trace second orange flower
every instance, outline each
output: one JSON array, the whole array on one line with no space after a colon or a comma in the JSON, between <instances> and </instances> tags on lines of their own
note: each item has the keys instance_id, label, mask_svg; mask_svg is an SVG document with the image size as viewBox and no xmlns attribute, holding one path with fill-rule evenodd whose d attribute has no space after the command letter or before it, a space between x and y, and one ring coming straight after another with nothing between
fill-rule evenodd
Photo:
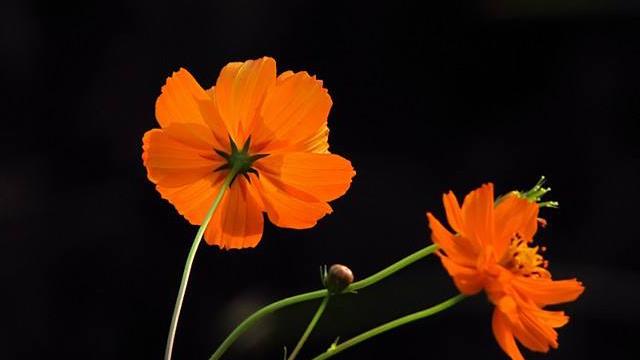
<instances>
[{"instance_id":1,"label":"second orange flower","mask_svg":"<svg viewBox=\"0 0 640 360\"><path fill-rule=\"evenodd\" d=\"M459 291L465 295L473 295L484 290L495 307L492 324L494 335L501 348L514 360L524 359L516 343L516 339L527 348L540 352L546 352L551 348L558 348L556 328L564 326L569 319L563 311L550 311L543 308L546 306L574 301L585 289L577 279L553 280L547 268L547 263L539 252L540 248L532 245L534 236L537 231L539 204L517 192L508 193L498 201L494 201L493 184L486 184L466 196L461 207L452 191L442 197L447 219L453 233L446 229L431 213L427 215L434 243L438 245L440 259ZM543 194L549 189L542 189Z\"/></svg>"},{"instance_id":2,"label":"second orange flower","mask_svg":"<svg viewBox=\"0 0 640 360\"><path fill-rule=\"evenodd\" d=\"M231 167L239 163L243 164L213 217L205 233L206 243L224 248L241 248L257 246L263 231L263 212L266 212L271 222L278 226L298 229L313 227L320 218L333 211L327 202L336 199L346 192L355 173L349 160L329 152L327 119L333 101L320 80L304 72L285 71L277 77L275 60L265 57L261 59L230 63L223 68L214 87L204 90L186 69L181 69L168 79L156 104L156 116L161 129L148 130L143 139L143 159L149 179L156 185L156 189L192 224L200 225Z\"/></svg>"}]
</instances>

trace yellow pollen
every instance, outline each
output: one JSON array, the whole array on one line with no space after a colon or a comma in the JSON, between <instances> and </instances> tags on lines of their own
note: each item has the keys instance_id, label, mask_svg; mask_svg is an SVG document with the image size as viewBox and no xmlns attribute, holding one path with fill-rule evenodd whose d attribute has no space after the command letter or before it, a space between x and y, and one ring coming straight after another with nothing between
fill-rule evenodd
<instances>
[{"instance_id":1,"label":"yellow pollen","mask_svg":"<svg viewBox=\"0 0 640 360\"><path fill-rule=\"evenodd\" d=\"M527 277L536 277L549 278L551 277L550 273L546 270L548 263L538 251L542 252L546 251L546 247L535 246L530 248L528 242L523 239L520 234L516 233L512 239L509 248L501 264L512 272Z\"/></svg>"}]
</instances>

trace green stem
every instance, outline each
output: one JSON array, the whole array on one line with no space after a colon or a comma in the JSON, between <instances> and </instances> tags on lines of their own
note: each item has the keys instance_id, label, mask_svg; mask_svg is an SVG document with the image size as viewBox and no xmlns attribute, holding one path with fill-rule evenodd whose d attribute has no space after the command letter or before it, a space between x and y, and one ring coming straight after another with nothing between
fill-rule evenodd
<instances>
[{"instance_id":1,"label":"green stem","mask_svg":"<svg viewBox=\"0 0 640 360\"><path fill-rule=\"evenodd\" d=\"M252 325L263 317L276 311L284 307L294 304L319 298L328 295L328 290L318 290L316 291L306 293L283 299L266 306L257 311L244 320L241 324L237 326L218 348L214 354L210 358L210 360L220 359L220 358L224 353L242 333L249 329Z\"/></svg>"},{"instance_id":2,"label":"green stem","mask_svg":"<svg viewBox=\"0 0 640 360\"><path fill-rule=\"evenodd\" d=\"M239 168L233 167L226 177L218 193L200 226L194 239L187 257L172 317L168 336L165 351L165 360L171 360L174 341L181 310L195 255L202 239L205 231L215 211L219 205L226 191L239 170Z\"/></svg>"},{"instance_id":3,"label":"green stem","mask_svg":"<svg viewBox=\"0 0 640 360\"><path fill-rule=\"evenodd\" d=\"M422 319L440 312L456 304L466 297L461 294L459 294L441 303L429 308L400 318L387 323L365 332L338 345L329 349L325 352L314 358L311 360L322 360L327 359L347 349L373 337L390 330L414 321Z\"/></svg>"},{"instance_id":4,"label":"green stem","mask_svg":"<svg viewBox=\"0 0 640 360\"><path fill-rule=\"evenodd\" d=\"M299 340L295 348L287 360L294 360L297 355L302 348L324 311L331 295L327 294L323 299L314 316L308 325L305 331L302 336Z\"/></svg>"},{"instance_id":5,"label":"green stem","mask_svg":"<svg viewBox=\"0 0 640 360\"><path fill-rule=\"evenodd\" d=\"M236 339L251 327L252 325L263 317L280 309L294 304L327 296L328 291L323 289L294 296L277 301L260 309L248 317L233 330L209 359L214 360L220 359L227 349L234 343ZM370 286L409 265L431 254L437 250L437 246L433 244L408 256L375 274L360 281L353 283L342 292L354 292L360 289Z\"/></svg>"},{"instance_id":6,"label":"green stem","mask_svg":"<svg viewBox=\"0 0 640 360\"><path fill-rule=\"evenodd\" d=\"M423 258L433 253L437 250L437 245L433 244L416 252L391 265L375 274L352 284L343 291L346 292L353 292L360 289L365 288L385 278Z\"/></svg>"}]
</instances>

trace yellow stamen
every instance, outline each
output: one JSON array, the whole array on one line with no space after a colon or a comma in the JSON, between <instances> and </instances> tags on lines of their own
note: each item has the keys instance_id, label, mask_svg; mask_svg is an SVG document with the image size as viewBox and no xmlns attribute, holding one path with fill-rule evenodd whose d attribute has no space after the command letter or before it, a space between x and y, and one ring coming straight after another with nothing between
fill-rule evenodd
<instances>
[{"instance_id":1,"label":"yellow stamen","mask_svg":"<svg viewBox=\"0 0 640 360\"><path fill-rule=\"evenodd\" d=\"M512 239L506 255L502 262L503 265L513 273L528 277L536 277L551 278L550 273L546 270L548 263L538 251L542 252L546 251L546 247L541 247L537 246L533 247L529 247L528 242L523 239L520 234L516 233Z\"/></svg>"}]
</instances>

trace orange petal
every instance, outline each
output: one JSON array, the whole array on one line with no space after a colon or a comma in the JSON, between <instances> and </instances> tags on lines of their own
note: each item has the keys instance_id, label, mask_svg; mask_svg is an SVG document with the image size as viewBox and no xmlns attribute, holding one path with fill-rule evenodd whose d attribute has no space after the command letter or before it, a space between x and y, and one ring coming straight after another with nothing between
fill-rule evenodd
<instances>
[{"instance_id":1,"label":"orange petal","mask_svg":"<svg viewBox=\"0 0 640 360\"><path fill-rule=\"evenodd\" d=\"M189 184L206 177L221 163L213 159L204 158L209 152L191 146L178 141L168 135L167 131L159 129L154 129L145 133L143 140L143 162L147 170L148 178L155 184L166 187L177 187Z\"/></svg>"},{"instance_id":2,"label":"orange petal","mask_svg":"<svg viewBox=\"0 0 640 360\"><path fill-rule=\"evenodd\" d=\"M513 360L524 360L524 358L519 350L514 338L513 332L511 330L509 321L503 313L497 308L493 311L492 323L492 327L494 335L499 345L506 354Z\"/></svg>"},{"instance_id":3,"label":"orange petal","mask_svg":"<svg viewBox=\"0 0 640 360\"><path fill-rule=\"evenodd\" d=\"M548 352L550 347L557 348L557 333L553 328L535 314L532 309L520 309L520 325L514 328L514 335L524 346L531 350L541 352ZM546 312L543 310L537 309L538 312Z\"/></svg>"},{"instance_id":4,"label":"orange petal","mask_svg":"<svg viewBox=\"0 0 640 360\"><path fill-rule=\"evenodd\" d=\"M172 134L180 141L201 147L206 144L210 147L219 147L219 141L227 138L227 132L220 118L214 101L208 92L203 89L186 69L181 68L170 77L162 88L162 92L156 102L156 118L163 129L173 127Z\"/></svg>"},{"instance_id":5,"label":"orange petal","mask_svg":"<svg viewBox=\"0 0 640 360\"><path fill-rule=\"evenodd\" d=\"M328 142L329 130L326 121L316 132L307 138L300 141L287 147L287 151L299 151L323 154L329 153L329 146Z\"/></svg>"},{"instance_id":6,"label":"orange petal","mask_svg":"<svg viewBox=\"0 0 640 360\"><path fill-rule=\"evenodd\" d=\"M255 166L261 175L270 177L283 184L283 189L293 189L311 196L314 200L331 201L343 195L348 189L355 172L349 161L340 156L332 154L322 154L296 152L271 155L256 162Z\"/></svg>"},{"instance_id":7,"label":"orange petal","mask_svg":"<svg viewBox=\"0 0 640 360\"><path fill-rule=\"evenodd\" d=\"M207 212L211 206L218 192L225 175L219 172L212 173L192 183L183 186L175 187L166 187L158 184L156 188L160 193L163 198L168 200L178 211L182 215L192 224L197 225L201 224Z\"/></svg>"},{"instance_id":8,"label":"orange petal","mask_svg":"<svg viewBox=\"0 0 640 360\"><path fill-rule=\"evenodd\" d=\"M326 202L316 200L312 198L306 198L300 194L292 193L285 185L275 182L267 176L261 176L255 184L257 190L261 195L265 209L271 222L277 226L297 229L312 228L321 217L332 212L331 208Z\"/></svg>"},{"instance_id":9,"label":"orange petal","mask_svg":"<svg viewBox=\"0 0 640 360\"><path fill-rule=\"evenodd\" d=\"M265 97L267 90L275 84L276 78L276 64L274 58L264 57L260 59L247 61L243 63L235 62L229 64L223 68L218 78L215 89L215 101L220 114L230 134L237 144L242 144L251 133L260 107Z\"/></svg>"},{"instance_id":10,"label":"orange petal","mask_svg":"<svg viewBox=\"0 0 640 360\"><path fill-rule=\"evenodd\" d=\"M526 347L535 351L548 351L548 345L544 336L540 336L539 332L525 326L523 322L523 310L521 302L517 303L512 296L503 296L496 304L496 311L499 311L503 316L514 336Z\"/></svg>"},{"instance_id":11,"label":"orange petal","mask_svg":"<svg viewBox=\"0 0 640 360\"><path fill-rule=\"evenodd\" d=\"M314 149L319 152L324 151L328 148L326 123L332 102L327 90L322 87L322 82L304 72L299 72L292 75L281 76L274 87L269 90L263 104L261 111L262 122L256 127L255 139L260 140L255 144L262 144L261 152L272 153L283 150L292 151L310 151Z\"/></svg>"},{"instance_id":12,"label":"orange petal","mask_svg":"<svg viewBox=\"0 0 640 360\"><path fill-rule=\"evenodd\" d=\"M452 229L456 232L460 234L464 234L464 223L463 223L461 210L457 199L452 191L449 191L449 193L443 195L443 201L445 209L448 222Z\"/></svg>"},{"instance_id":13,"label":"orange petal","mask_svg":"<svg viewBox=\"0 0 640 360\"><path fill-rule=\"evenodd\" d=\"M483 246L492 245L494 233L494 211L493 184L489 183L484 185L468 194L465 198L462 208L462 216L464 224L465 235L470 239L474 240Z\"/></svg>"},{"instance_id":14,"label":"orange petal","mask_svg":"<svg viewBox=\"0 0 640 360\"><path fill-rule=\"evenodd\" d=\"M517 296L503 296L496 304L496 311L499 311L501 316L504 316L504 320L515 337L521 344L531 350L541 352L547 352L550 347L557 348L557 332L553 329L567 324L568 318L563 312L557 311L547 311L540 308L536 305L521 298Z\"/></svg>"},{"instance_id":15,"label":"orange petal","mask_svg":"<svg viewBox=\"0 0 640 360\"><path fill-rule=\"evenodd\" d=\"M205 233L205 241L210 245L215 245L225 249L237 249L255 247L259 242L261 238L263 230L263 215L259 205L248 188L248 184L245 179L238 177L227 191L219 207L212 218L210 223Z\"/></svg>"},{"instance_id":16,"label":"orange petal","mask_svg":"<svg viewBox=\"0 0 640 360\"><path fill-rule=\"evenodd\" d=\"M427 212L427 217L430 228L432 232L432 239L435 244L446 252L448 252L452 250L455 251L455 244L453 240L454 235L447 230L430 212Z\"/></svg>"},{"instance_id":17,"label":"orange petal","mask_svg":"<svg viewBox=\"0 0 640 360\"><path fill-rule=\"evenodd\" d=\"M495 219L495 233L494 246L497 258L501 259L508 247L513 236L517 233L527 241L531 241L537 229L538 205L511 193L503 197L496 206L494 211Z\"/></svg>"},{"instance_id":18,"label":"orange petal","mask_svg":"<svg viewBox=\"0 0 640 360\"><path fill-rule=\"evenodd\" d=\"M582 283L574 279L556 281L546 278L536 278L517 276L513 280L512 285L523 297L531 299L535 303L540 306L564 303L576 300L581 295L584 290Z\"/></svg>"},{"instance_id":19,"label":"orange petal","mask_svg":"<svg viewBox=\"0 0 640 360\"><path fill-rule=\"evenodd\" d=\"M277 82L278 84L285 80L296 73L292 72L294 71L288 70L280 74L277 78Z\"/></svg>"},{"instance_id":20,"label":"orange petal","mask_svg":"<svg viewBox=\"0 0 640 360\"><path fill-rule=\"evenodd\" d=\"M537 309L535 316L540 321L546 325L553 328L558 328L563 326L567 324L570 318L562 311L549 311L542 309Z\"/></svg>"},{"instance_id":21,"label":"orange petal","mask_svg":"<svg viewBox=\"0 0 640 360\"><path fill-rule=\"evenodd\" d=\"M460 236L455 236L448 231L431 213L427 213L427 216L430 228L432 232L432 241L436 244L455 262L461 265L468 266L475 266L477 254L472 246L464 246L469 244L467 240Z\"/></svg>"},{"instance_id":22,"label":"orange petal","mask_svg":"<svg viewBox=\"0 0 640 360\"><path fill-rule=\"evenodd\" d=\"M466 267L456 263L446 256L441 255L440 257L443 265L449 274L453 279L456 286L460 292L466 295L472 295L476 294L482 290L484 286L484 277L474 268Z\"/></svg>"}]
</instances>

